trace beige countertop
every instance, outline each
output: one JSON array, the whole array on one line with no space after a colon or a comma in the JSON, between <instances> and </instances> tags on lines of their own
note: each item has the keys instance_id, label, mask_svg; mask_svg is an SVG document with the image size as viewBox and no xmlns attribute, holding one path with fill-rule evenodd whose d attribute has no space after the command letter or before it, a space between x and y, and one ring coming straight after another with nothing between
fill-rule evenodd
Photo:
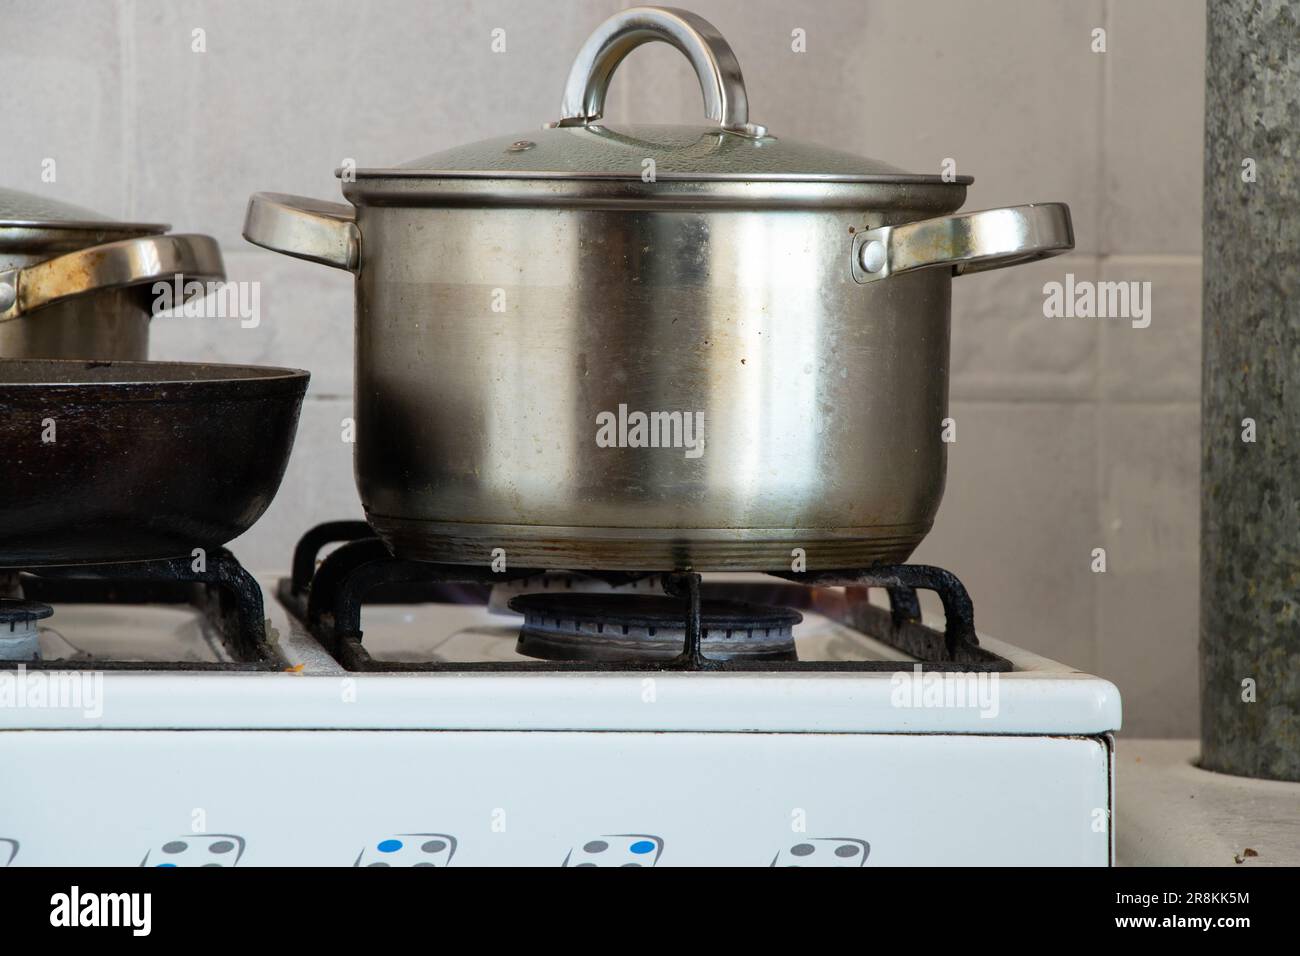
<instances>
[{"instance_id":1,"label":"beige countertop","mask_svg":"<svg viewBox=\"0 0 1300 956\"><path fill-rule=\"evenodd\" d=\"M1122 866L1300 866L1300 784L1243 778L1201 770L1195 766L1200 741L1121 739L1117 742L1116 771L1116 803L1117 863Z\"/></svg>"}]
</instances>

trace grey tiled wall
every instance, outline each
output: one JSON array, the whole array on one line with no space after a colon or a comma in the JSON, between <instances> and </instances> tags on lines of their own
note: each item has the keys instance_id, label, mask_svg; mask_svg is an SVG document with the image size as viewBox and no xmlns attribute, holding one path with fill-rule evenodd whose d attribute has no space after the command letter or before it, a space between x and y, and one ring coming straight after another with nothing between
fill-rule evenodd
<instances>
[{"instance_id":1,"label":"grey tiled wall","mask_svg":"<svg viewBox=\"0 0 1300 956\"><path fill-rule=\"evenodd\" d=\"M1079 250L1067 258L958 280L954 290L952 412L958 423L944 508L916 559L948 566L971 586L982 630L1117 680L1125 698L1126 732L1154 736L1195 733L1195 681L1203 3L1199 0L677 0L713 20L735 47L746 72L754 118L781 136L829 142L915 170L936 171L947 156L975 178L970 208L1038 200L1067 200L1075 216ZM0 40L0 73L19 112L0 147L0 183L93 207L113 216L160 221L221 238L231 279L261 280L263 324L248 331L229 321L158 320L152 357L294 365L313 371L313 385L284 489L266 517L233 547L253 568L283 568L297 535L318 520L359 515L348 446L338 439L352 391L351 281L347 275L255 250L238 236L247 194L259 188L336 198L333 169L344 157L379 166L497 133L528 130L553 117L571 57L592 26L624 4L611 0L314 0L7 0ZM683 59L669 48L636 50L614 81L609 118L664 122L701 117L698 89ZM1068 272L1081 278L1126 278L1153 283L1152 326L1042 318L1042 285ZM41 162L57 159L57 183L41 183ZM1107 549L1108 571L1091 573L1091 552ZM506 28L507 52L490 52L495 27ZM806 30L807 53L790 51L794 28ZM1106 29L1106 53L1091 52L1093 29ZM195 28L206 31L207 52L191 52Z\"/></svg>"}]
</instances>

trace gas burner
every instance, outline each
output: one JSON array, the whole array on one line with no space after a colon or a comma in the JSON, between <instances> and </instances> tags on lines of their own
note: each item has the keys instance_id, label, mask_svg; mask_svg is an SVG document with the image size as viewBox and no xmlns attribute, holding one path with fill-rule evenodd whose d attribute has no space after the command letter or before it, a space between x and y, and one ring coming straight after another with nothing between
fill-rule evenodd
<instances>
[{"instance_id":1,"label":"gas burner","mask_svg":"<svg viewBox=\"0 0 1300 956\"><path fill-rule=\"evenodd\" d=\"M54 612L50 606L36 602L0 598L0 660L14 662L27 662L36 660L40 657L37 621L50 617Z\"/></svg>"},{"instance_id":2,"label":"gas burner","mask_svg":"<svg viewBox=\"0 0 1300 956\"><path fill-rule=\"evenodd\" d=\"M678 657L684 651L689 602L662 595L634 594L533 593L511 599L508 606L526 617L516 646L519 654L548 661L664 661ZM797 611L730 600L702 600L700 607L700 649L708 659L724 661L796 661L793 626L803 619Z\"/></svg>"}]
</instances>

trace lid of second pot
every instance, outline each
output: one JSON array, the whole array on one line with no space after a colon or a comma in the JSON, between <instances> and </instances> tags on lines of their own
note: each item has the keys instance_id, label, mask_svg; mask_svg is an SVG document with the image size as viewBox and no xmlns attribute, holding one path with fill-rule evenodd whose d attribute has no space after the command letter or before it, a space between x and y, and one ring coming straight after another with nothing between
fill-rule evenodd
<instances>
[{"instance_id":1,"label":"lid of second pot","mask_svg":"<svg viewBox=\"0 0 1300 956\"><path fill-rule=\"evenodd\" d=\"M0 187L0 228L15 226L52 228L95 229L107 229L127 231L153 232L164 231L168 228L167 224L122 222L84 208L47 197L7 188Z\"/></svg>"},{"instance_id":2,"label":"lid of second pot","mask_svg":"<svg viewBox=\"0 0 1300 956\"><path fill-rule=\"evenodd\" d=\"M137 235L151 235L164 233L170 228L167 224L122 222L84 208L40 195L0 187L0 251L61 251Z\"/></svg>"}]
</instances>

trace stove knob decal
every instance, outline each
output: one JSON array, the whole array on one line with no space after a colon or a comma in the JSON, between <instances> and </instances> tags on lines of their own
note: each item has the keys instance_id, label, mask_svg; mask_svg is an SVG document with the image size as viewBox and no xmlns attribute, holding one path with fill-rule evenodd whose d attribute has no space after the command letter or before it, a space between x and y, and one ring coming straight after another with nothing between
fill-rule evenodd
<instances>
[{"instance_id":1,"label":"stove knob decal","mask_svg":"<svg viewBox=\"0 0 1300 956\"><path fill-rule=\"evenodd\" d=\"M866 841L855 838L809 838L800 841L777 853L770 865L774 867L864 867L871 846Z\"/></svg>"},{"instance_id":2,"label":"stove knob decal","mask_svg":"<svg viewBox=\"0 0 1300 956\"><path fill-rule=\"evenodd\" d=\"M240 836L232 834L187 834L167 841L148 851L140 865L161 868L184 867L232 867L237 865L245 850L245 840Z\"/></svg>"},{"instance_id":3,"label":"stove knob decal","mask_svg":"<svg viewBox=\"0 0 1300 956\"><path fill-rule=\"evenodd\" d=\"M16 839L4 838L0 838L0 868L9 866L17 856L19 848L19 843Z\"/></svg>"},{"instance_id":4,"label":"stove knob decal","mask_svg":"<svg viewBox=\"0 0 1300 956\"><path fill-rule=\"evenodd\" d=\"M404 833L394 835L372 843L363 848L354 862L354 867L445 867L449 865L457 849L457 841L454 836L443 833Z\"/></svg>"},{"instance_id":5,"label":"stove knob decal","mask_svg":"<svg viewBox=\"0 0 1300 956\"><path fill-rule=\"evenodd\" d=\"M611 834L591 839L570 850L562 862L561 867L655 867L663 852L664 842L660 837L648 834Z\"/></svg>"}]
</instances>

